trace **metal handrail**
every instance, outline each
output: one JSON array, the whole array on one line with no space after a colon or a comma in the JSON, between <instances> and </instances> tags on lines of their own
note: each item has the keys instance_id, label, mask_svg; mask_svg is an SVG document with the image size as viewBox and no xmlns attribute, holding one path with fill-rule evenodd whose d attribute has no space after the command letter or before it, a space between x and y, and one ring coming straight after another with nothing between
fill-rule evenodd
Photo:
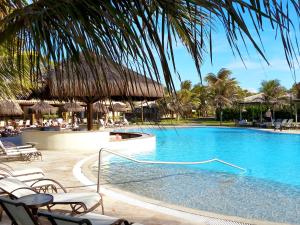
<instances>
[{"instance_id":1,"label":"metal handrail","mask_svg":"<svg viewBox=\"0 0 300 225\"><path fill-rule=\"evenodd\" d=\"M101 172L100 174L101 162L101 153L105 151L106 152L137 163L146 164L159 164L178 165L192 165L205 164L214 162L218 162L231 167L241 170L243 172L240 174L243 174L247 172L247 169L241 167L236 165L217 158L210 159L208 160L191 162L187 162L161 161L152 161L138 160L124 155L104 148L102 148L99 150L98 167L98 171L97 188L97 192L101 191L100 190L100 178Z\"/></svg>"}]
</instances>

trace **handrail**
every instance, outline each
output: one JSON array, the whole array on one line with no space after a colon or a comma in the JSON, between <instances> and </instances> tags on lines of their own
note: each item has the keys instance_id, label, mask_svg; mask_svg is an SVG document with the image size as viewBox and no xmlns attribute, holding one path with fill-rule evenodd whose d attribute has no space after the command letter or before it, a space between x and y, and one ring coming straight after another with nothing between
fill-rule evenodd
<instances>
[{"instance_id":1,"label":"handrail","mask_svg":"<svg viewBox=\"0 0 300 225\"><path fill-rule=\"evenodd\" d=\"M100 178L101 172L100 174L101 162L101 153L104 152L104 151L109 153L129 160L137 163L146 164L159 164L178 165L194 165L205 164L214 162L218 162L231 167L241 170L243 172L240 174L243 174L247 172L247 169L241 167L236 165L217 158L209 159L209 160L190 162L184 162L164 161L152 161L138 160L124 155L104 148L102 148L99 150L98 167L98 173L97 188L97 192L101 191L100 190Z\"/></svg>"}]
</instances>

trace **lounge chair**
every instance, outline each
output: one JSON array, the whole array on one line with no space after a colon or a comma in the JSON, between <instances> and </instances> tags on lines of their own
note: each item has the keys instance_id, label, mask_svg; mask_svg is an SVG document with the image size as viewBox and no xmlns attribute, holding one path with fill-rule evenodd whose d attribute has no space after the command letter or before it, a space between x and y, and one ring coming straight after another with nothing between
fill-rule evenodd
<instances>
[{"instance_id":1,"label":"lounge chair","mask_svg":"<svg viewBox=\"0 0 300 225\"><path fill-rule=\"evenodd\" d=\"M102 213L104 213L103 202L102 197L99 193L89 192L71 192L67 193L66 189L62 185L56 181L51 179L41 179L29 185L13 177L8 177L6 178L0 179L0 188L8 195L13 198L19 198L28 195L38 193L50 193L54 197L52 205L50 205L50 209L51 208L56 205L70 205L73 214L87 213L92 211L101 205L102 209ZM58 193L57 194L58 190L62 190L62 193Z\"/></svg>"},{"instance_id":2,"label":"lounge chair","mask_svg":"<svg viewBox=\"0 0 300 225\"><path fill-rule=\"evenodd\" d=\"M99 119L99 123L100 127L106 128L104 127L106 127L106 125L103 119Z\"/></svg>"},{"instance_id":3,"label":"lounge chair","mask_svg":"<svg viewBox=\"0 0 300 225\"><path fill-rule=\"evenodd\" d=\"M283 128L287 128L285 129L290 128L291 128L293 124L293 119L289 119L283 126Z\"/></svg>"},{"instance_id":4,"label":"lounge chair","mask_svg":"<svg viewBox=\"0 0 300 225\"><path fill-rule=\"evenodd\" d=\"M133 223L130 223L126 220L108 216L91 213L74 217L60 214L56 214L47 212L39 212L38 214L39 218L47 218L47 220L51 222L52 225L104 225L128 225Z\"/></svg>"},{"instance_id":5,"label":"lounge chair","mask_svg":"<svg viewBox=\"0 0 300 225\"><path fill-rule=\"evenodd\" d=\"M0 204L12 222L12 224L21 225L39 225L41 221L45 221L45 219L49 221L52 225L118 225L125 224L123 225L130 224L125 220L107 216L94 214L92 215L87 214L83 216L77 217L68 216L60 214L56 214L48 212L38 212L38 217L34 216L31 211L24 203L9 199L8 198L0 197Z\"/></svg>"},{"instance_id":6,"label":"lounge chair","mask_svg":"<svg viewBox=\"0 0 300 225\"><path fill-rule=\"evenodd\" d=\"M19 170L14 170L13 168L8 165L4 163L0 163L0 178L9 177L14 177L23 182L30 185L32 183L40 179L44 178L44 171L39 168L31 168Z\"/></svg>"},{"instance_id":7,"label":"lounge chair","mask_svg":"<svg viewBox=\"0 0 300 225\"><path fill-rule=\"evenodd\" d=\"M14 159L19 159L27 161L29 161L33 159L41 158L42 160L42 156L41 152L31 145L27 145L10 147L5 147L0 139L0 159L7 159L5 160Z\"/></svg>"},{"instance_id":8,"label":"lounge chair","mask_svg":"<svg viewBox=\"0 0 300 225\"><path fill-rule=\"evenodd\" d=\"M13 225L38 225L40 224L37 219L37 218L34 217L30 209L23 203L18 202L13 200L7 199L9 198L0 197L0 205L3 209L12 222Z\"/></svg>"},{"instance_id":9,"label":"lounge chair","mask_svg":"<svg viewBox=\"0 0 300 225\"><path fill-rule=\"evenodd\" d=\"M123 120L123 125L127 126L128 124L129 126L129 123L127 119L125 117Z\"/></svg>"},{"instance_id":10,"label":"lounge chair","mask_svg":"<svg viewBox=\"0 0 300 225\"><path fill-rule=\"evenodd\" d=\"M274 130L280 129L281 131L282 127L282 123L284 123L285 125L286 121L285 120L277 119L274 123Z\"/></svg>"}]
</instances>

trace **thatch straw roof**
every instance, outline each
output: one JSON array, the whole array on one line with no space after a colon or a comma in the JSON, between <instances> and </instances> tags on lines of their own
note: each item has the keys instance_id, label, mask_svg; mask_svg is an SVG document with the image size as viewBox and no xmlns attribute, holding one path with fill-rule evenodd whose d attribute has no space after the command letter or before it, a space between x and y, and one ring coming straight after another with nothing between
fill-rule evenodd
<instances>
[{"instance_id":1,"label":"thatch straw roof","mask_svg":"<svg viewBox=\"0 0 300 225\"><path fill-rule=\"evenodd\" d=\"M49 88L52 96L63 98L68 97L79 99L86 102L94 102L98 100L108 98L114 100L141 100L145 99L152 100L163 97L163 89L162 85L142 75L137 73L132 70L119 65L114 64L101 56L96 56L91 60L96 62L96 66L91 68L91 64L81 54L78 60L75 64L70 60L64 62L57 66L54 70L49 72Z\"/></svg>"},{"instance_id":2,"label":"thatch straw roof","mask_svg":"<svg viewBox=\"0 0 300 225\"><path fill-rule=\"evenodd\" d=\"M13 101L7 100L0 100L0 115L3 116L13 116L22 115L24 113L19 105Z\"/></svg>"},{"instance_id":3,"label":"thatch straw roof","mask_svg":"<svg viewBox=\"0 0 300 225\"><path fill-rule=\"evenodd\" d=\"M41 101L35 104L31 107L30 108L37 113L45 114L50 113L56 113L56 112L58 108L55 107L43 101Z\"/></svg>"},{"instance_id":4,"label":"thatch straw roof","mask_svg":"<svg viewBox=\"0 0 300 225\"><path fill-rule=\"evenodd\" d=\"M109 110L108 109L104 104L100 102L97 102L93 104L93 110L96 112L104 113L108 113Z\"/></svg>"},{"instance_id":5,"label":"thatch straw roof","mask_svg":"<svg viewBox=\"0 0 300 225\"><path fill-rule=\"evenodd\" d=\"M112 104L111 109L113 110L111 111L118 112L127 112L128 110L126 104L118 103L119 102Z\"/></svg>"},{"instance_id":6,"label":"thatch straw roof","mask_svg":"<svg viewBox=\"0 0 300 225\"><path fill-rule=\"evenodd\" d=\"M263 93L258 93L260 94L256 94L251 96L245 97L241 103L246 104L254 104L263 103L267 102L267 96Z\"/></svg>"},{"instance_id":7,"label":"thatch straw roof","mask_svg":"<svg viewBox=\"0 0 300 225\"><path fill-rule=\"evenodd\" d=\"M64 111L71 112L81 112L85 111L85 108L78 104L74 102L70 103L65 103L63 107L62 107Z\"/></svg>"}]
</instances>

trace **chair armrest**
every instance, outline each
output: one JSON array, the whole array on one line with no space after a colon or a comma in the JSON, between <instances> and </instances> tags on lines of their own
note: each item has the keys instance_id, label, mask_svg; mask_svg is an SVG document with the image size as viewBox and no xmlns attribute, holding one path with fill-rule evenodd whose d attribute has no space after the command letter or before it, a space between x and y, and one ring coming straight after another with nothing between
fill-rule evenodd
<instances>
[{"instance_id":1,"label":"chair armrest","mask_svg":"<svg viewBox=\"0 0 300 225\"><path fill-rule=\"evenodd\" d=\"M62 183L61 185L58 181L51 179L47 178L44 178L40 179L33 183L31 185L32 188L42 187L52 185L54 185L52 186L56 185L66 193L68 191L63 187ZM47 185L47 183L43 185L43 183L40 187L38 184L43 182L44 181L50 181Z\"/></svg>"}]
</instances>

